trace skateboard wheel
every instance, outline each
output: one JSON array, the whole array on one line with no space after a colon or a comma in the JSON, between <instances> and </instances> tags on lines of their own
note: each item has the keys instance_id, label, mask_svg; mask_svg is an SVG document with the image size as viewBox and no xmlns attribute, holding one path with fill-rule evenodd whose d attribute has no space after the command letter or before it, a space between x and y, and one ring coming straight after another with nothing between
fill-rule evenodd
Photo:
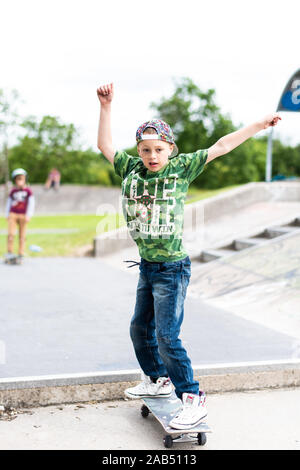
<instances>
[{"instance_id":1,"label":"skateboard wheel","mask_svg":"<svg viewBox=\"0 0 300 470\"><path fill-rule=\"evenodd\" d=\"M147 418L150 412L150 411L146 405L142 405L141 409L141 413L142 417Z\"/></svg>"},{"instance_id":2,"label":"skateboard wheel","mask_svg":"<svg viewBox=\"0 0 300 470\"><path fill-rule=\"evenodd\" d=\"M202 446L206 444L207 438L206 439L206 434L202 432L203 433L198 433L197 437L198 443L198 444Z\"/></svg>"},{"instance_id":3,"label":"skateboard wheel","mask_svg":"<svg viewBox=\"0 0 300 470\"><path fill-rule=\"evenodd\" d=\"M168 435L166 435L163 441L164 442L164 446L167 448L171 448L173 445L173 440L172 436Z\"/></svg>"}]
</instances>

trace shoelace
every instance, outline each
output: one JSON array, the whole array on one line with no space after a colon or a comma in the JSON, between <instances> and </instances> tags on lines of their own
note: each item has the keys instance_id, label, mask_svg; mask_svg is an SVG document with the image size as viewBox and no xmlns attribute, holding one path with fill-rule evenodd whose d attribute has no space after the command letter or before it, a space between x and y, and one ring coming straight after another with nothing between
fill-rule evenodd
<instances>
[{"instance_id":1,"label":"shoelace","mask_svg":"<svg viewBox=\"0 0 300 470\"><path fill-rule=\"evenodd\" d=\"M128 262L135 263L130 266L127 266L127 268L133 267L134 266L139 265L142 263L132 260L123 260L123 262L127 262L130 263Z\"/></svg>"},{"instance_id":2,"label":"shoelace","mask_svg":"<svg viewBox=\"0 0 300 470\"><path fill-rule=\"evenodd\" d=\"M188 418L190 414L193 409L193 407L191 403L186 402L184 406L181 409L176 416L176 418L180 415L182 419ZM206 399L206 394L200 391L200 397L199 406L204 406Z\"/></svg>"},{"instance_id":3,"label":"shoelace","mask_svg":"<svg viewBox=\"0 0 300 470\"><path fill-rule=\"evenodd\" d=\"M185 419L189 417L192 409L193 409L191 405L187 404L185 404L185 406L180 409L177 413L175 418L178 418L180 416L181 419Z\"/></svg>"},{"instance_id":4,"label":"shoelace","mask_svg":"<svg viewBox=\"0 0 300 470\"><path fill-rule=\"evenodd\" d=\"M206 394L200 390L199 397L200 395L200 404L204 406L206 401Z\"/></svg>"},{"instance_id":5,"label":"shoelace","mask_svg":"<svg viewBox=\"0 0 300 470\"><path fill-rule=\"evenodd\" d=\"M170 380L168 377L163 383L163 385L169 385L170 384Z\"/></svg>"}]
</instances>

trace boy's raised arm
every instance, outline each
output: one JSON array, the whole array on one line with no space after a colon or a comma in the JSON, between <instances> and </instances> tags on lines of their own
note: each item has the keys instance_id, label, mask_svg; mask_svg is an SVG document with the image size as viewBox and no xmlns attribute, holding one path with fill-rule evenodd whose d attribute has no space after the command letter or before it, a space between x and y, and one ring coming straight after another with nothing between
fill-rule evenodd
<instances>
[{"instance_id":1,"label":"boy's raised arm","mask_svg":"<svg viewBox=\"0 0 300 470\"><path fill-rule=\"evenodd\" d=\"M258 132L271 126L275 126L281 117L277 113L273 113L266 116L262 119L252 124L242 128L232 133L226 135L221 138L212 146L208 150L208 155L206 163L220 156L228 153L235 148L241 144L249 138L253 136Z\"/></svg>"},{"instance_id":2,"label":"boy's raised arm","mask_svg":"<svg viewBox=\"0 0 300 470\"><path fill-rule=\"evenodd\" d=\"M97 146L106 158L112 163L114 162L114 158L115 152L112 141L111 128L111 104L113 97L113 84L111 84L102 86L97 89L97 95L100 102L100 116L99 120L98 133Z\"/></svg>"}]
</instances>

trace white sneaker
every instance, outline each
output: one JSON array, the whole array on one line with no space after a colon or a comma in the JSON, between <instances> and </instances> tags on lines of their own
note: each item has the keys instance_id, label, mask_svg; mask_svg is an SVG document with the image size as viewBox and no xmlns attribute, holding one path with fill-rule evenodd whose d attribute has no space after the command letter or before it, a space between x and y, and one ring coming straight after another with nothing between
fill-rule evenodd
<instances>
[{"instance_id":1,"label":"white sneaker","mask_svg":"<svg viewBox=\"0 0 300 470\"><path fill-rule=\"evenodd\" d=\"M172 385L170 379L165 377L161 377L157 379L156 383L152 382L151 378L142 374L143 381L139 384L137 386L126 389L124 392L127 397L134 399L147 398L151 397L152 398L159 398L170 397L173 390Z\"/></svg>"},{"instance_id":2,"label":"white sneaker","mask_svg":"<svg viewBox=\"0 0 300 470\"><path fill-rule=\"evenodd\" d=\"M183 406L177 415L169 422L169 426L176 429L188 429L193 427L200 423L203 418L207 416L207 410L205 406L206 397L204 392L200 392L199 395L188 393L183 393L182 398Z\"/></svg>"}]
</instances>

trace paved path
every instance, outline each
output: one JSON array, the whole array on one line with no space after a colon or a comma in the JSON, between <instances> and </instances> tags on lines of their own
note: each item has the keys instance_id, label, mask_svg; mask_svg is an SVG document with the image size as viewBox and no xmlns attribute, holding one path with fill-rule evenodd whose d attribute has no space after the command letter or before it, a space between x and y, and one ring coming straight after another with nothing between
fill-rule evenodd
<instances>
[{"instance_id":1,"label":"paved path","mask_svg":"<svg viewBox=\"0 0 300 470\"><path fill-rule=\"evenodd\" d=\"M114 451L115 450L164 450L172 454L172 450L191 450L198 452L211 450L266 449L300 450L300 424L299 389L287 389L283 390L270 390L255 392L218 394L208 396L207 404L209 413L207 421L214 432L207 435L207 443L203 448L195 444L174 444L173 449L164 449L162 442L164 434L162 428L151 414L146 420L140 416L141 401L129 401L107 402L77 405L62 405L31 409L29 413L19 414L13 421L0 421L0 449L89 449Z\"/></svg>"}]
</instances>

